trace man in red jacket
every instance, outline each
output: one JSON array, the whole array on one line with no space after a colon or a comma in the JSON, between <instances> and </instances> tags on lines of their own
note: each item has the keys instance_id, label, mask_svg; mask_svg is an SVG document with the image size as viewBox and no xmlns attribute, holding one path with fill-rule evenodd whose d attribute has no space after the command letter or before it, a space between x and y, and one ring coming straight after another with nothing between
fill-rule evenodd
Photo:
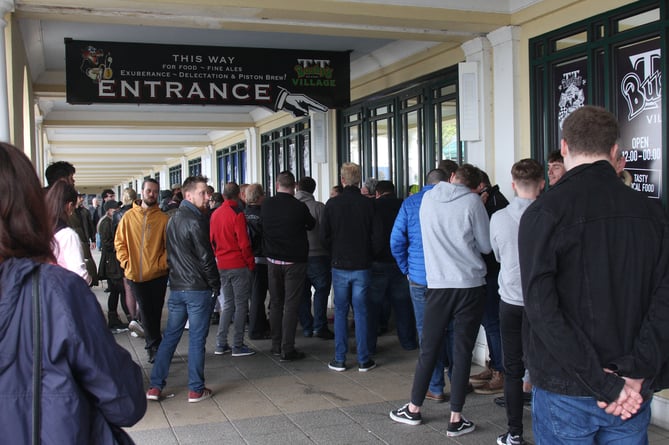
<instances>
[{"instance_id":1,"label":"man in red jacket","mask_svg":"<svg viewBox=\"0 0 669 445\"><path fill-rule=\"evenodd\" d=\"M221 355L231 352L233 357L252 355L256 352L243 344L244 326L246 321L252 281L252 272L255 266L254 257L248 235L246 220L242 210L238 203L240 188L236 183L230 182L225 185L223 192L224 202L212 215L210 225L210 238L218 266L222 287L220 296L222 309L222 315L217 334L217 345L215 351L215 355ZM231 349L228 342L228 330L234 313L234 337Z\"/></svg>"}]
</instances>

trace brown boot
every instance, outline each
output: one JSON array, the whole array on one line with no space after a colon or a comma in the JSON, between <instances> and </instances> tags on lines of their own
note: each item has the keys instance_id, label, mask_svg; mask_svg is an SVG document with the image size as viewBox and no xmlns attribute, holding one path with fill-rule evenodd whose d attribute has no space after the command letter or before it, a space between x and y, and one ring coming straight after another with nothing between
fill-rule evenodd
<instances>
[{"instance_id":1,"label":"brown boot","mask_svg":"<svg viewBox=\"0 0 669 445\"><path fill-rule=\"evenodd\" d=\"M470 376L469 381L475 388L481 386L489 381L492 377L492 371L490 367L489 362L486 362L486 368L481 372Z\"/></svg>"},{"instance_id":2,"label":"brown boot","mask_svg":"<svg viewBox=\"0 0 669 445\"><path fill-rule=\"evenodd\" d=\"M481 386L474 388L475 393L482 394L495 394L504 392L504 376L502 372L498 371L492 370L492 378Z\"/></svg>"}]
</instances>

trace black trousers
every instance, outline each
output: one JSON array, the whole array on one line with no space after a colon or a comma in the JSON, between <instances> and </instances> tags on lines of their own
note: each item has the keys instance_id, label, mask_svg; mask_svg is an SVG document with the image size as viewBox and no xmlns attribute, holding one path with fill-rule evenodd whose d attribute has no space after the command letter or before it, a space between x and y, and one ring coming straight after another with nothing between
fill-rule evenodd
<instances>
[{"instance_id":1,"label":"black trousers","mask_svg":"<svg viewBox=\"0 0 669 445\"><path fill-rule=\"evenodd\" d=\"M525 371L523 360L522 329L524 314L524 307L513 305L500 301L499 314L505 379L504 384L504 394L509 432L513 435L523 435L523 406L524 402L523 393L523 378Z\"/></svg>"},{"instance_id":2,"label":"black trousers","mask_svg":"<svg viewBox=\"0 0 669 445\"><path fill-rule=\"evenodd\" d=\"M269 324L266 312L265 303L268 291L268 268L267 264L256 263L253 275L252 289L251 294L249 312L249 327L248 329L250 338L261 338L269 329Z\"/></svg>"},{"instance_id":3,"label":"black trousers","mask_svg":"<svg viewBox=\"0 0 669 445\"><path fill-rule=\"evenodd\" d=\"M161 319L167 285L168 277L164 276L145 282L136 282L129 279L128 282L137 301L140 311L145 334L145 348L147 351L152 349L157 350L162 339L161 332Z\"/></svg>"},{"instance_id":4,"label":"black trousers","mask_svg":"<svg viewBox=\"0 0 669 445\"><path fill-rule=\"evenodd\" d=\"M288 354L295 350L295 332L297 325L299 307L303 297L307 268L307 262L288 265L282 265L268 264L268 278L270 297L270 321L272 340L272 349L276 351L280 349L283 354Z\"/></svg>"},{"instance_id":5,"label":"black trousers","mask_svg":"<svg viewBox=\"0 0 669 445\"><path fill-rule=\"evenodd\" d=\"M450 405L453 412L462 412L471 368L472 352L483 314L486 295L485 285L476 288L456 289L427 289L420 352L415 372L411 397L411 401L414 405L422 406L425 397L438 355L443 347L443 342L447 340L447 331L449 323L453 322L453 349Z\"/></svg>"},{"instance_id":6,"label":"black trousers","mask_svg":"<svg viewBox=\"0 0 669 445\"><path fill-rule=\"evenodd\" d=\"M107 301L108 308L108 312L113 313L117 313L117 311L119 300L124 313L129 319L129 311L125 299L125 290L122 278L107 278L107 282L109 290L108 303Z\"/></svg>"}]
</instances>

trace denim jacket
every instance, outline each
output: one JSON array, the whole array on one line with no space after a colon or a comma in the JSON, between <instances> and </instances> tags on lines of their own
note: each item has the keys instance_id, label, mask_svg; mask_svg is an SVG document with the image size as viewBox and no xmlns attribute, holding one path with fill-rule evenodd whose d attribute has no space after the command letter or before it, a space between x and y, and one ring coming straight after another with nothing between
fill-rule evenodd
<instances>
[{"instance_id":1,"label":"denim jacket","mask_svg":"<svg viewBox=\"0 0 669 445\"><path fill-rule=\"evenodd\" d=\"M622 376L646 379L646 389L657 389L662 367L669 356L669 228L665 213L659 203L625 186L607 160L578 166L568 171L559 183L542 195L530 206L521 219L519 233L519 250L522 286L527 319L524 343L527 364L533 383L544 390L571 396L590 396L609 403L617 398L624 384ZM617 373L605 373L603 368L613 369Z\"/></svg>"}]
</instances>

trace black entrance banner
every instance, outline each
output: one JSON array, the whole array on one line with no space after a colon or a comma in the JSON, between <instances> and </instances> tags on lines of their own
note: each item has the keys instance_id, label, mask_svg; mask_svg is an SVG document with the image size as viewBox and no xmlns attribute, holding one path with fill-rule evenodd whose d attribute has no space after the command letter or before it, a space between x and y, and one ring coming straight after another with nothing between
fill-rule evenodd
<instances>
[{"instance_id":1,"label":"black entrance banner","mask_svg":"<svg viewBox=\"0 0 669 445\"><path fill-rule=\"evenodd\" d=\"M172 45L127 43L73 40L68 38L65 42L66 50L66 82L67 102L73 104L112 103L215 105L251 105L262 106L276 111L285 110L297 116L304 116L311 110L326 111L330 108L346 108L350 102L350 67L349 52Z\"/></svg>"}]
</instances>

